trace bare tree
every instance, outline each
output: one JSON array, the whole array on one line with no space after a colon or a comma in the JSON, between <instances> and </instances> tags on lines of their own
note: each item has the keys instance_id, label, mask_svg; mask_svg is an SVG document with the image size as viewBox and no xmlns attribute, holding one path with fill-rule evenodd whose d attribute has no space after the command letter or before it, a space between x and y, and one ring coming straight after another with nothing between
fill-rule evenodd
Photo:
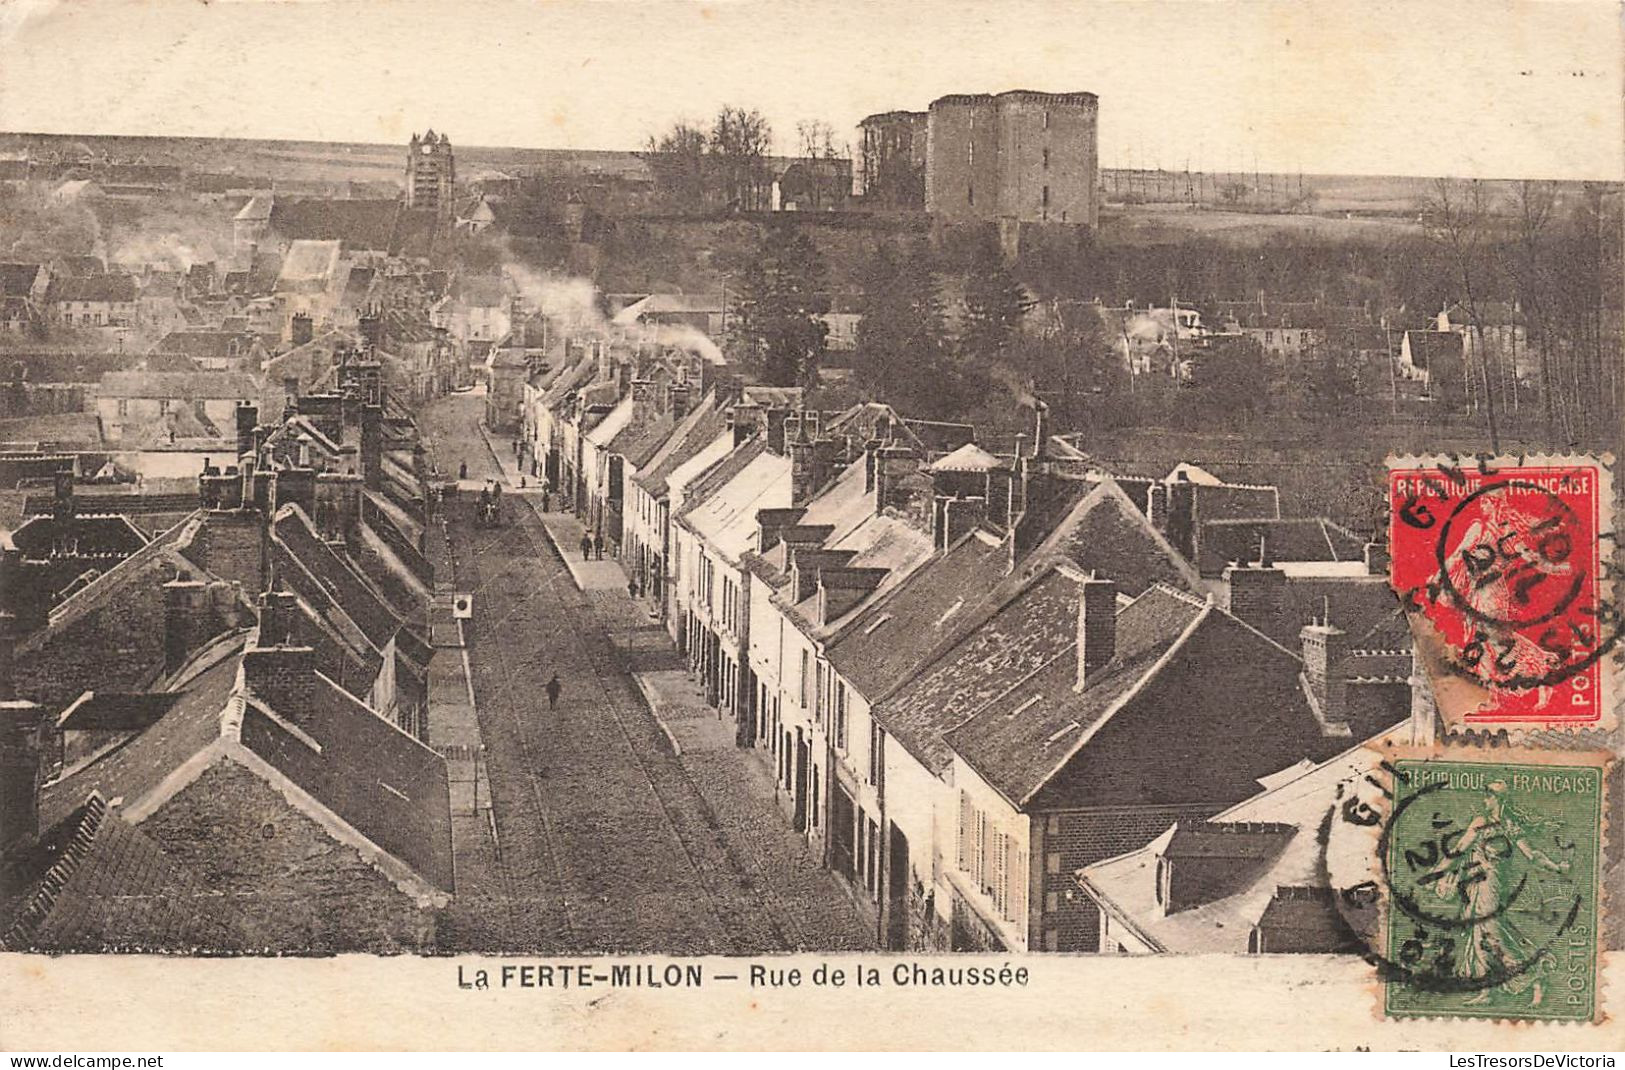
<instances>
[{"instance_id":1,"label":"bare tree","mask_svg":"<svg viewBox=\"0 0 1625 1070\"><path fill-rule=\"evenodd\" d=\"M1445 250L1455 268L1462 291L1462 302L1469 319L1468 330L1476 344L1477 361L1491 452L1499 453L1500 438L1496 396L1488 367L1488 351L1482 329L1483 320L1479 312L1477 283L1482 269L1490 223L1483 185L1477 180L1470 180L1463 189L1450 179L1437 179L1425 213L1430 238ZM1463 370L1470 382L1472 368ZM1470 351L1464 340L1464 357Z\"/></svg>"},{"instance_id":2,"label":"bare tree","mask_svg":"<svg viewBox=\"0 0 1625 1070\"><path fill-rule=\"evenodd\" d=\"M710 148L719 165L725 195L730 205L741 210L757 210L764 206L767 191L766 160L772 141L772 130L766 118L757 110L725 105L717 115L710 137Z\"/></svg>"}]
</instances>

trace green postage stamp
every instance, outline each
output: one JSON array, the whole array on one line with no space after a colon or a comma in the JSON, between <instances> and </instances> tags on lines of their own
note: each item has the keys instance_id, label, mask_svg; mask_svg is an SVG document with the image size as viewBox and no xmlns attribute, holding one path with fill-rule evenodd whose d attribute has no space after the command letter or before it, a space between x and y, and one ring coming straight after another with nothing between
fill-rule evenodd
<instances>
[{"instance_id":1,"label":"green postage stamp","mask_svg":"<svg viewBox=\"0 0 1625 1070\"><path fill-rule=\"evenodd\" d=\"M1391 774L1392 795L1378 845L1378 863L1386 893L1386 923L1380 955L1384 978L1384 1009L1388 1016L1591 1021L1597 1016L1602 845L1604 828L1605 757L1496 749L1468 757L1393 757L1384 765Z\"/></svg>"}]
</instances>

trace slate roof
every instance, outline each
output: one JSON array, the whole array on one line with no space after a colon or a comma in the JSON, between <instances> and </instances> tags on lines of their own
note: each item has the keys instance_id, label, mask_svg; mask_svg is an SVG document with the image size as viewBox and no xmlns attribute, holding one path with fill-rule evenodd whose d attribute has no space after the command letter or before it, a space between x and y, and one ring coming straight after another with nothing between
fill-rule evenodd
<instances>
[{"instance_id":1,"label":"slate roof","mask_svg":"<svg viewBox=\"0 0 1625 1070\"><path fill-rule=\"evenodd\" d=\"M790 463L787 458L767 452L759 438L736 450L701 478L697 487L691 489L680 521L727 560L736 563L754 545L756 533L756 514L759 509L787 507L790 499Z\"/></svg>"},{"instance_id":2,"label":"slate roof","mask_svg":"<svg viewBox=\"0 0 1625 1070\"><path fill-rule=\"evenodd\" d=\"M232 399L248 401L258 396L259 391L254 379L245 372L219 371L179 372L175 373L118 371L105 373L102 377L99 393L101 397L183 400L204 399Z\"/></svg>"},{"instance_id":3,"label":"slate roof","mask_svg":"<svg viewBox=\"0 0 1625 1070\"><path fill-rule=\"evenodd\" d=\"M62 820L93 791L109 799L124 799L131 803L156 789L172 771L219 738L221 714L236 684L243 636L238 634L232 642L217 650L221 658L187 683L182 696L161 719L123 745L42 788L39 809L42 826Z\"/></svg>"},{"instance_id":4,"label":"slate roof","mask_svg":"<svg viewBox=\"0 0 1625 1070\"><path fill-rule=\"evenodd\" d=\"M1414 330L1406 332L1405 337L1408 342L1411 361L1416 367L1426 369L1436 360L1448 360L1458 362L1463 359L1463 335L1452 332L1442 332L1431 330Z\"/></svg>"},{"instance_id":5,"label":"slate roof","mask_svg":"<svg viewBox=\"0 0 1625 1070\"><path fill-rule=\"evenodd\" d=\"M972 443L968 443L932 462L928 467L930 471L953 471L984 472L1002 466L1003 461Z\"/></svg>"},{"instance_id":6,"label":"slate roof","mask_svg":"<svg viewBox=\"0 0 1625 1070\"><path fill-rule=\"evenodd\" d=\"M381 650L401 628L403 622L362 576L321 538L301 508L291 503L278 510L272 524L272 541L285 551L277 555L278 573L305 599L317 605L327 604L338 609L360 629L374 648Z\"/></svg>"},{"instance_id":7,"label":"slate roof","mask_svg":"<svg viewBox=\"0 0 1625 1070\"><path fill-rule=\"evenodd\" d=\"M1158 585L1118 612L1116 656L1078 691L1075 639L1030 679L1022 681L949 734L948 742L980 775L1015 805L1034 810L1119 805L1224 805L1256 791L1256 778L1307 757L1319 761L1333 753L1338 742L1323 735L1300 685L1301 661L1292 653L1217 608Z\"/></svg>"},{"instance_id":8,"label":"slate roof","mask_svg":"<svg viewBox=\"0 0 1625 1070\"><path fill-rule=\"evenodd\" d=\"M1062 558L1115 582L1120 592L1132 597L1160 582L1193 591L1200 587L1200 577L1155 529L1114 480L1107 478L1096 483L1056 525L1054 531L1030 553L1028 571Z\"/></svg>"},{"instance_id":9,"label":"slate roof","mask_svg":"<svg viewBox=\"0 0 1625 1070\"><path fill-rule=\"evenodd\" d=\"M898 741L938 775L951 764L952 752L944 736L953 728L1035 670L1075 648L1079 590L1077 579L1051 568L1028 583L984 619L873 707L873 714ZM846 633L855 640L863 632L859 626Z\"/></svg>"},{"instance_id":10,"label":"slate roof","mask_svg":"<svg viewBox=\"0 0 1625 1070\"><path fill-rule=\"evenodd\" d=\"M1256 824L1265 839L1280 839L1268 829L1288 827L1296 831L1272 853L1262 845L1256 851L1268 863L1234 893L1167 915L1157 900L1157 859L1177 833L1172 827L1146 847L1086 866L1077 873L1080 885L1093 898L1105 904L1115 920L1124 920L1161 950L1173 953L1217 952L1246 953L1254 928L1265 922L1284 929L1308 929L1326 934L1334 950L1339 935L1310 892L1281 892L1285 889L1326 888L1323 849L1317 831L1338 801L1338 784L1370 773L1381 755L1366 741L1296 775L1213 816L1213 823ZM1378 740L1397 737L1404 727L1379 734Z\"/></svg>"},{"instance_id":11,"label":"slate roof","mask_svg":"<svg viewBox=\"0 0 1625 1070\"><path fill-rule=\"evenodd\" d=\"M268 346L276 344L275 336L262 336L248 331L206 330L188 329L169 333L154 348L155 353L185 354L190 357L224 360L234 357L247 357L255 341ZM237 350L233 353L231 347L236 342Z\"/></svg>"},{"instance_id":12,"label":"slate roof","mask_svg":"<svg viewBox=\"0 0 1625 1070\"><path fill-rule=\"evenodd\" d=\"M176 692L133 692L87 691L60 713L55 726L60 731L138 731L146 728L164 716L182 696Z\"/></svg>"},{"instance_id":13,"label":"slate roof","mask_svg":"<svg viewBox=\"0 0 1625 1070\"><path fill-rule=\"evenodd\" d=\"M667 481L672 472L698 455L726 430L726 415L716 407L714 394L708 394L685 418L654 453L638 465L639 473L634 481L656 499L665 495L668 489Z\"/></svg>"},{"instance_id":14,"label":"slate roof","mask_svg":"<svg viewBox=\"0 0 1625 1070\"><path fill-rule=\"evenodd\" d=\"M242 947L242 917L232 898L211 891L199 877L120 816L100 793L91 792L78 806L45 831L33 847L6 858L7 884L33 877L21 897L7 906L0 950L46 952L177 951Z\"/></svg>"},{"instance_id":15,"label":"slate roof","mask_svg":"<svg viewBox=\"0 0 1625 1070\"><path fill-rule=\"evenodd\" d=\"M375 200L312 198L296 199L278 197L273 199L267 216L249 216L239 213L239 218L268 218L272 229L288 241L312 240L339 240L347 250L392 251L400 208L397 200Z\"/></svg>"},{"instance_id":16,"label":"slate roof","mask_svg":"<svg viewBox=\"0 0 1625 1070\"><path fill-rule=\"evenodd\" d=\"M848 683L873 702L921 669L928 654L979 613L978 607L1005 576L1006 548L993 539L972 533L919 567L882 599L862 609L827 649L828 657Z\"/></svg>"},{"instance_id":17,"label":"slate roof","mask_svg":"<svg viewBox=\"0 0 1625 1070\"><path fill-rule=\"evenodd\" d=\"M1276 562L1363 562L1365 540L1347 528L1324 517L1306 518L1238 519L1210 519L1202 521L1199 542L1198 563L1203 575L1219 575L1228 563L1258 560L1261 538L1269 558Z\"/></svg>"},{"instance_id":18,"label":"slate roof","mask_svg":"<svg viewBox=\"0 0 1625 1070\"><path fill-rule=\"evenodd\" d=\"M71 276L53 280L48 291L47 301L60 303L70 301L109 303L131 303L136 301L137 291L135 280L129 276L116 274L106 274L91 276Z\"/></svg>"},{"instance_id":19,"label":"slate roof","mask_svg":"<svg viewBox=\"0 0 1625 1070\"><path fill-rule=\"evenodd\" d=\"M0 262L0 296L9 297L24 297L32 295L32 288L42 268L39 263Z\"/></svg>"}]
</instances>

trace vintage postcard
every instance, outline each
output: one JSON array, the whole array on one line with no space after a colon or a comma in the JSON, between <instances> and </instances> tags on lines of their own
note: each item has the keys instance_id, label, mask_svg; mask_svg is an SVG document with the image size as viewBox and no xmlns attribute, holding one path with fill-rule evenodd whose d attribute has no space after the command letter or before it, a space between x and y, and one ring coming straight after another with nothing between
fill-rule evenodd
<instances>
[{"instance_id":1,"label":"vintage postcard","mask_svg":"<svg viewBox=\"0 0 1625 1070\"><path fill-rule=\"evenodd\" d=\"M0 1048L72 1061L71 1052L724 1049L1621 1051L1625 1044L1618 495L1625 302L1625 66L1618 4L1344 0L293 0L0 0Z\"/></svg>"}]
</instances>

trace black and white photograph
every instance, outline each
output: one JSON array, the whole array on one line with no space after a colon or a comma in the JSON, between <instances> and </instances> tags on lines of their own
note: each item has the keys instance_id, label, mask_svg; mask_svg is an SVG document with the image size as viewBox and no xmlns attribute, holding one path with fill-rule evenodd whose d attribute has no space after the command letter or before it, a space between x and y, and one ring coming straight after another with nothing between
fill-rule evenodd
<instances>
[{"instance_id":1,"label":"black and white photograph","mask_svg":"<svg viewBox=\"0 0 1625 1070\"><path fill-rule=\"evenodd\" d=\"M232 2L0 1L0 997L0 1047L12 1051L539 1048L1619 1049L1625 964L1616 534L1625 318L1625 93L1618 4L1185 0ZM224 993L325 1023L318 1041L210 1011ZM378 1022L347 1034L342 1009L377 999Z\"/></svg>"}]
</instances>

